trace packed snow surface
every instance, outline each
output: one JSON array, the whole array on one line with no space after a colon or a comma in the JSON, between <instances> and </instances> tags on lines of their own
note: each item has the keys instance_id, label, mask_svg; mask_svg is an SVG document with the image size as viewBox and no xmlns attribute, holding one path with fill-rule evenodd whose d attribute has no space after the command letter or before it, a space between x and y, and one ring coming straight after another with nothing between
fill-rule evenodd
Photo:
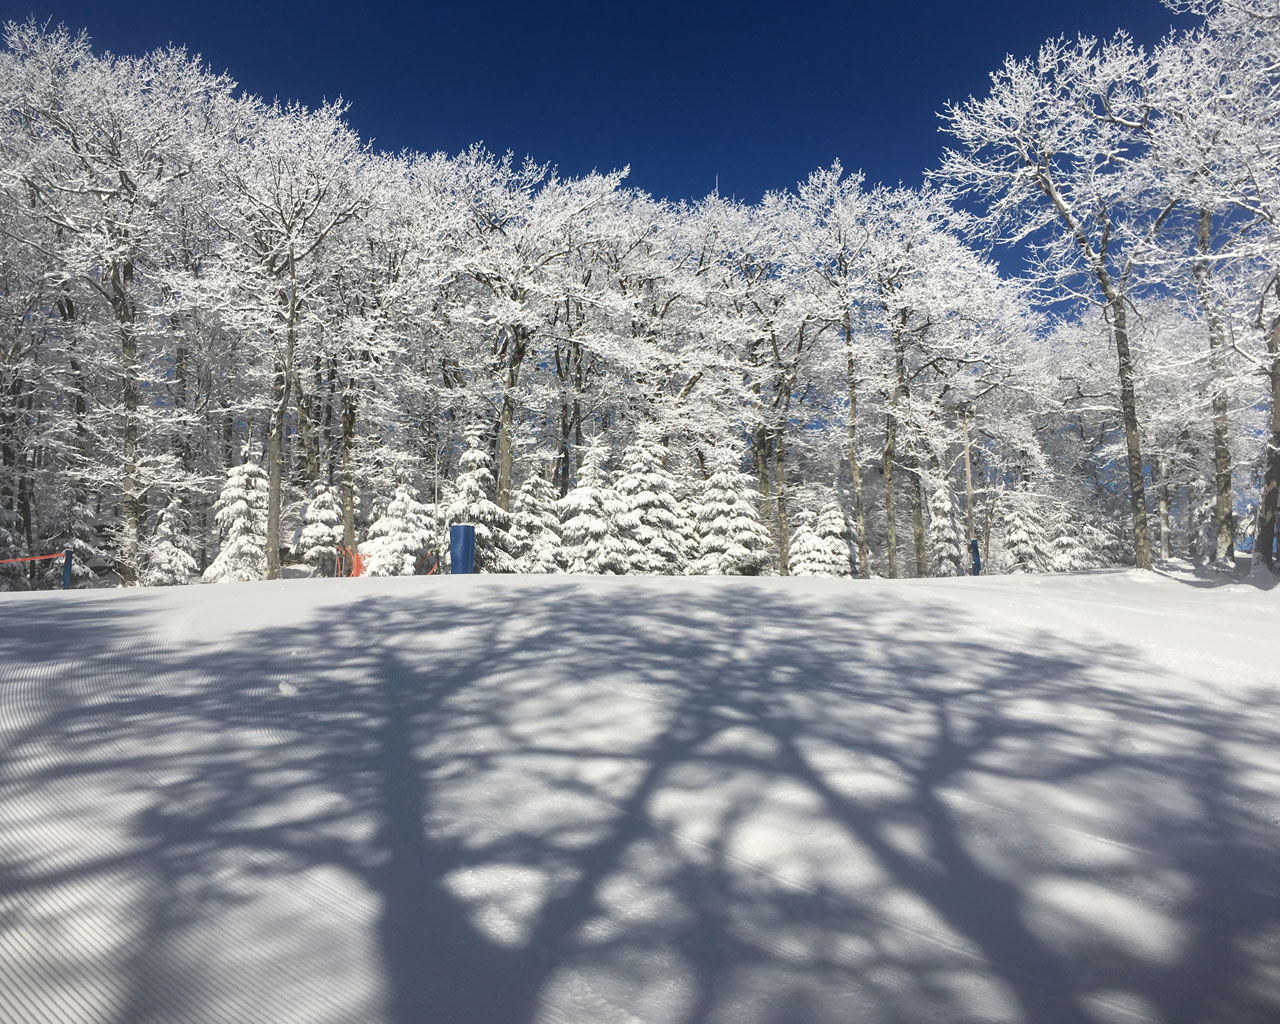
<instances>
[{"instance_id":1,"label":"packed snow surface","mask_svg":"<svg viewBox=\"0 0 1280 1024\"><path fill-rule=\"evenodd\" d=\"M1118 572L1066 576L905 581L446 577L300 581L0 597L0 1018L5 1024L391 1022L395 1024L783 1024L871 1022L1271 1022L1280 1017L1280 592L1251 584Z\"/></svg>"}]
</instances>

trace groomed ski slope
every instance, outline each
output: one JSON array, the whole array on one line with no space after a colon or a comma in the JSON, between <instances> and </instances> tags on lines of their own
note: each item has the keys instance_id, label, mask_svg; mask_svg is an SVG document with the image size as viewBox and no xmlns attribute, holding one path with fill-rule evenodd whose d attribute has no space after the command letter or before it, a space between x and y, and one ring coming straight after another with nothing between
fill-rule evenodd
<instances>
[{"instance_id":1,"label":"groomed ski slope","mask_svg":"<svg viewBox=\"0 0 1280 1024\"><path fill-rule=\"evenodd\" d=\"M1117 572L1055 577L906 581L446 577L236 584L158 590L0 596L0 1020L8 1024L333 1022L415 1024L751 1024L969 1022L1270 1022L1280 1020L1280 590Z\"/></svg>"}]
</instances>

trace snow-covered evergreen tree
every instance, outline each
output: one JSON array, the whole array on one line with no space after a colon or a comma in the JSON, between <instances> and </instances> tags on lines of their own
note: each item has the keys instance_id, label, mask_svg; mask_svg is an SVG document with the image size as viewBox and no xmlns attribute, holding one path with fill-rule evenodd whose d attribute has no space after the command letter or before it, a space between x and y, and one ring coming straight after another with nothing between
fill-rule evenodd
<instances>
[{"instance_id":1,"label":"snow-covered evergreen tree","mask_svg":"<svg viewBox=\"0 0 1280 1024\"><path fill-rule=\"evenodd\" d=\"M756 503L753 480L739 470L737 452L721 450L713 458L713 470L704 484L693 516L698 543L698 556L692 567L692 572L704 574L755 575L762 573L770 563L771 538L766 528L762 525Z\"/></svg>"},{"instance_id":2,"label":"snow-covered evergreen tree","mask_svg":"<svg viewBox=\"0 0 1280 1024\"><path fill-rule=\"evenodd\" d=\"M851 549L850 536L843 509L834 496L825 502L818 516L815 529L818 536L830 551L830 574L840 578L852 577Z\"/></svg>"},{"instance_id":3,"label":"snow-covered evergreen tree","mask_svg":"<svg viewBox=\"0 0 1280 1024\"><path fill-rule=\"evenodd\" d=\"M41 550L50 553L69 549L73 551L72 570L72 588L89 587L94 579L93 564L101 555L97 545L94 527L94 515L88 486L82 478L72 477L68 482L57 510L56 531L46 536L40 545ZM43 585L52 588L61 588L63 578L63 561L54 559L40 563Z\"/></svg>"},{"instance_id":4,"label":"snow-covered evergreen tree","mask_svg":"<svg viewBox=\"0 0 1280 1024\"><path fill-rule=\"evenodd\" d=\"M171 586L188 584L198 573L196 562L191 553L186 512L178 498L174 497L157 513L155 530L144 552L145 561L140 583L144 586Z\"/></svg>"},{"instance_id":5,"label":"snow-covered evergreen tree","mask_svg":"<svg viewBox=\"0 0 1280 1024\"><path fill-rule=\"evenodd\" d=\"M557 509L555 487L540 473L531 473L513 497L511 541L516 570L525 573L546 574L560 571L562 558L561 543L561 525Z\"/></svg>"},{"instance_id":6,"label":"snow-covered evergreen tree","mask_svg":"<svg viewBox=\"0 0 1280 1024\"><path fill-rule=\"evenodd\" d=\"M929 505L929 534L930 562L935 576L944 577L960 576L964 574L963 564L964 558L962 540L954 518L954 507L949 489L944 481L937 481L931 493Z\"/></svg>"},{"instance_id":7,"label":"snow-covered evergreen tree","mask_svg":"<svg viewBox=\"0 0 1280 1024\"><path fill-rule=\"evenodd\" d=\"M806 509L795 516L796 525L790 536L789 544L788 573L794 576L807 576L830 577L835 576L834 565L834 551L819 535L815 527L815 515Z\"/></svg>"},{"instance_id":8,"label":"snow-covered evergreen tree","mask_svg":"<svg viewBox=\"0 0 1280 1024\"><path fill-rule=\"evenodd\" d=\"M267 570L266 555L266 515L268 492L266 473L254 462L247 461L231 468L215 507L215 519L223 538L219 554L204 572L204 579L213 582L253 581L265 578Z\"/></svg>"},{"instance_id":9,"label":"snow-covered evergreen tree","mask_svg":"<svg viewBox=\"0 0 1280 1024\"><path fill-rule=\"evenodd\" d=\"M27 555L26 546L21 533L21 521L16 512L5 508L4 504L0 502L0 560L20 558ZM26 590L29 586L27 572L29 563L10 563L0 565L0 591L11 590Z\"/></svg>"},{"instance_id":10,"label":"snow-covered evergreen tree","mask_svg":"<svg viewBox=\"0 0 1280 1024\"><path fill-rule=\"evenodd\" d=\"M430 551L434 537L434 509L418 500L417 492L410 486L402 483L398 487L378 518L370 525L367 539L361 549L368 575L377 576L414 575L424 554Z\"/></svg>"},{"instance_id":11,"label":"snow-covered evergreen tree","mask_svg":"<svg viewBox=\"0 0 1280 1024\"><path fill-rule=\"evenodd\" d=\"M304 515L304 526L295 551L296 557L313 566L319 575L329 577L337 574L337 551L342 542L343 531L342 514L338 496L333 488L322 482L313 485L311 497Z\"/></svg>"},{"instance_id":12,"label":"snow-covered evergreen tree","mask_svg":"<svg viewBox=\"0 0 1280 1024\"><path fill-rule=\"evenodd\" d=\"M596 439L588 446L574 486L559 503L562 526L562 550L568 572L590 574L626 574L629 565L627 549L621 535L621 520L625 512L623 501L613 486L606 465L609 450Z\"/></svg>"},{"instance_id":13,"label":"snow-covered evergreen tree","mask_svg":"<svg viewBox=\"0 0 1280 1024\"><path fill-rule=\"evenodd\" d=\"M491 573L512 572L515 566L509 551L511 544L509 536L511 516L492 500L495 484L483 427L473 426L467 430L465 450L459 459L459 473L449 500L445 518L447 525L469 524L475 526L475 571Z\"/></svg>"},{"instance_id":14,"label":"snow-covered evergreen tree","mask_svg":"<svg viewBox=\"0 0 1280 1024\"><path fill-rule=\"evenodd\" d=\"M1030 573L1039 571L1043 546L1043 532L1038 521L1034 497L1024 486L1008 493L1001 520L1009 573Z\"/></svg>"},{"instance_id":15,"label":"snow-covered evergreen tree","mask_svg":"<svg viewBox=\"0 0 1280 1024\"><path fill-rule=\"evenodd\" d=\"M679 574L685 563L686 531L683 511L679 500L677 479L663 466L664 448L655 430L645 427L624 454L615 485L624 507L620 523L627 554L628 574Z\"/></svg>"}]
</instances>

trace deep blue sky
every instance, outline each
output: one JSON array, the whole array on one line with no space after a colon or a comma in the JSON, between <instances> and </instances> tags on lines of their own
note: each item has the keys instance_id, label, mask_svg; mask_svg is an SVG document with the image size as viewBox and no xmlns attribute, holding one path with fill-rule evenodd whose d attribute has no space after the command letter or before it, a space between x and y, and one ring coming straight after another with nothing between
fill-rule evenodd
<instances>
[{"instance_id":1,"label":"deep blue sky","mask_svg":"<svg viewBox=\"0 0 1280 1024\"><path fill-rule=\"evenodd\" d=\"M981 92L1006 53L1028 55L1051 34L1108 34L1123 26L1142 43L1154 43L1176 20L1157 0L953 0L733 3L608 2L516 3L496 0L409 4L179 0L135 2L4 0L5 19L31 14L88 30L97 48L134 54L171 42L184 45L253 93L312 104L341 95L351 103L350 123L380 148L455 152L476 141L556 164L565 175L632 165L631 185L673 199L703 197L719 182L720 192L755 201L767 189L788 187L834 157L876 181L916 183L943 146L936 113L946 101Z\"/></svg>"}]
</instances>

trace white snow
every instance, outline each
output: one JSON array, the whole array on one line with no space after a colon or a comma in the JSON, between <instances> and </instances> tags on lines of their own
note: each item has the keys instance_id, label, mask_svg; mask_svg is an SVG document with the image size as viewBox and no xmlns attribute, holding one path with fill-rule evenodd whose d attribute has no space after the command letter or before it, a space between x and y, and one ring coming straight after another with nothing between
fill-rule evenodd
<instances>
[{"instance_id":1,"label":"white snow","mask_svg":"<svg viewBox=\"0 0 1280 1024\"><path fill-rule=\"evenodd\" d=\"M1280 1015L1280 591L1248 581L1101 571L1078 575L899 581L805 579L446 576L231 584L149 590L0 595L0 1015L6 1024L241 1022L475 1022L479 1024L846 1024L850 1022L1274 1022Z\"/></svg>"}]
</instances>

